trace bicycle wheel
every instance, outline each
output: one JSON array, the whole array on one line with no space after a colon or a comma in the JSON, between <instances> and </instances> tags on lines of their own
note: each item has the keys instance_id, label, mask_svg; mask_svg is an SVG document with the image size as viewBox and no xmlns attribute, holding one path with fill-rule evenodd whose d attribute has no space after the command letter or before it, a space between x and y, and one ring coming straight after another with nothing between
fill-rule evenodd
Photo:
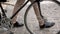
<instances>
[{"instance_id":1,"label":"bicycle wheel","mask_svg":"<svg viewBox=\"0 0 60 34\"><path fill-rule=\"evenodd\" d=\"M27 17L29 10L31 7L32 5L33 7L34 2L35 3L37 2L35 1L31 3L31 5L29 5L24 15L24 20L26 28L30 34L35 34L28 28L27 21Z\"/></svg>"}]
</instances>

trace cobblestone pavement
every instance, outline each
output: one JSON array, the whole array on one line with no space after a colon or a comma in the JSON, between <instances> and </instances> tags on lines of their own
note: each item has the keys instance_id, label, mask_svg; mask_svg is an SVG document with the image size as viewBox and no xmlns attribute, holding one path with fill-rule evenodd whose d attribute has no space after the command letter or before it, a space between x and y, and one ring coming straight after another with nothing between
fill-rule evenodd
<instances>
[{"instance_id":1,"label":"cobblestone pavement","mask_svg":"<svg viewBox=\"0 0 60 34\"><path fill-rule=\"evenodd\" d=\"M56 24L51 28L40 30L39 26L38 21L34 12L33 7L31 8L28 14L27 21L28 26L32 32L34 32L36 34L56 34L60 29L60 5L59 7L56 3L47 1L48 2L41 2L41 6L42 14L45 18L46 20L47 18L48 22L54 22ZM18 16L17 20L19 23L23 23L24 25L24 21L23 17L24 19L24 14L26 9L28 5L26 5L20 12ZM14 32L16 34L28 34L30 33L26 30L25 26L23 27L17 28L13 28L15 29ZM14 7L9 5L5 8L8 12L6 13L9 18L12 14L12 12Z\"/></svg>"}]
</instances>

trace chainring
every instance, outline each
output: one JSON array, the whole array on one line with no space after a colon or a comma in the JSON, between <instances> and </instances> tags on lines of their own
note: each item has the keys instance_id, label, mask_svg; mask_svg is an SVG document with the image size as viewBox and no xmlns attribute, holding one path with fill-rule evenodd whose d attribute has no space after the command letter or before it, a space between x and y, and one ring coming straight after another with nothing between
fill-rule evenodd
<instances>
[{"instance_id":1,"label":"chainring","mask_svg":"<svg viewBox=\"0 0 60 34\"><path fill-rule=\"evenodd\" d=\"M11 19L4 17L3 16L0 20L0 32L4 32L9 31L13 28L13 23L12 25Z\"/></svg>"}]
</instances>

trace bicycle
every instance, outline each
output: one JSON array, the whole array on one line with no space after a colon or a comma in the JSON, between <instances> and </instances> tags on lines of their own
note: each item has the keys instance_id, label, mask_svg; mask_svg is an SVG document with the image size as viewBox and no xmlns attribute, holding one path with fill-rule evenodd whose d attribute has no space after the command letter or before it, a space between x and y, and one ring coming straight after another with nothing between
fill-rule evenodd
<instances>
[{"instance_id":1,"label":"bicycle","mask_svg":"<svg viewBox=\"0 0 60 34\"><path fill-rule=\"evenodd\" d=\"M0 22L1 25L0 26L6 28L7 30L6 31L12 32L10 31L13 27L13 24L11 23L11 19L15 17L14 16L18 13L19 13L19 12L29 1L29 0L25 2L27 3L23 3L25 4L19 9L17 11L13 16L9 18L7 17L3 8L0 2L0 6L2 11L2 18L0 13L0 18L1 24ZM41 13L40 4L41 1L40 0L36 0L30 4L27 9L24 16L24 20L26 28L30 34L35 34L29 30L31 29L29 29L26 21L28 12L31 6L36 2L37 3L39 8L40 14L42 17L43 18L44 18ZM5 0L4 2L6 2ZM9 34L11 34L10 32ZM54 2L55 2L55 1L54 0ZM6 27L6 25L7 25L7 26Z\"/></svg>"}]
</instances>

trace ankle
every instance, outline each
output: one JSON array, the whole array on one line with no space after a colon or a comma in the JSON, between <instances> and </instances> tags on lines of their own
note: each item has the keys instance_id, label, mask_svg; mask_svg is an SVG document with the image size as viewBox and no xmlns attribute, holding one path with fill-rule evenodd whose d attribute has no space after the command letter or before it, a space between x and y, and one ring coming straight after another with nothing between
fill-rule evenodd
<instances>
[{"instance_id":1,"label":"ankle","mask_svg":"<svg viewBox=\"0 0 60 34\"><path fill-rule=\"evenodd\" d=\"M44 26L46 24L43 24L39 26Z\"/></svg>"},{"instance_id":2,"label":"ankle","mask_svg":"<svg viewBox=\"0 0 60 34\"><path fill-rule=\"evenodd\" d=\"M17 22L12 22L14 24Z\"/></svg>"},{"instance_id":3,"label":"ankle","mask_svg":"<svg viewBox=\"0 0 60 34\"><path fill-rule=\"evenodd\" d=\"M41 23L43 24L39 24L39 26L42 26L46 23Z\"/></svg>"}]
</instances>

